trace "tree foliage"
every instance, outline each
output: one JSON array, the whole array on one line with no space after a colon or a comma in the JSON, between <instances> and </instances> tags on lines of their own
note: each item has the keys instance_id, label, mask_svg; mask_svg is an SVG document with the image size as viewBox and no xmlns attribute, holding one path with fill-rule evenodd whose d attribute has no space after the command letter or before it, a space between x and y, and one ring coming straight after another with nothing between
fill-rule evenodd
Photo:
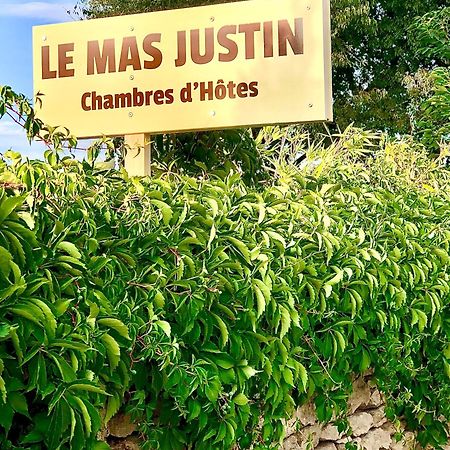
<instances>
[{"instance_id":1,"label":"tree foliage","mask_svg":"<svg viewBox=\"0 0 450 450\"><path fill-rule=\"evenodd\" d=\"M412 107L410 111L414 134L431 148L438 148L440 142L443 146L450 141L450 71L449 67L450 61L450 6L427 14L419 19L410 27L409 32L417 42L417 53L442 64L443 65L432 70L420 69L416 74L406 77L405 84L412 99Z\"/></svg>"}]
</instances>

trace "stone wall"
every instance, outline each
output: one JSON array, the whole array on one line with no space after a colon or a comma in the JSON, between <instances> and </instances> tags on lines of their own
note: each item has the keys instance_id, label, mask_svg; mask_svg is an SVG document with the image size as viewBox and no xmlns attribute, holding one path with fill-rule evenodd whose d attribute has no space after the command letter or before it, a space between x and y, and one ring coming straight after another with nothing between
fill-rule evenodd
<instances>
[{"instance_id":1,"label":"stone wall","mask_svg":"<svg viewBox=\"0 0 450 450\"><path fill-rule=\"evenodd\" d=\"M358 449L371 450L413 450L417 449L414 433L402 430L404 438L398 443L394 437L398 430L385 418L383 397L378 390L370 381L370 376L357 379L354 384L353 393L349 400L349 414L348 418L352 433L346 434L339 433L337 427L332 424L323 425L318 423L313 405L306 405L299 409L295 415L287 424L286 439L283 446L283 450L345 450L345 443L350 442L356 444ZM450 450L450 444L443 449Z\"/></svg>"},{"instance_id":2,"label":"stone wall","mask_svg":"<svg viewBox=\"0 0 450 450\"><path fill-rule=\"evenodd\" d=\"M351 429L351 435L339 434L337 427L332 424L323 425L317 422L314 406L310 404L299 409L291 420L287 422L287 436L282 447L283 450L345 450L345 443L351 442L357 445L358 449L369 450L417 450L414 433L402 430L404 438L398 443L393 437L398 430L386 418L384 412L384 399L378 390L370 381L371 375L357 379L353 384L353 393L348 401L349 413L348 419ZM112 419L99 437L108 442L112 450L140 450L142 442L142 438L137 431L136 427L127 415L119 413ZM450 445L446 445L443 450L450 450Z\"/></svg>"}]
</instances>

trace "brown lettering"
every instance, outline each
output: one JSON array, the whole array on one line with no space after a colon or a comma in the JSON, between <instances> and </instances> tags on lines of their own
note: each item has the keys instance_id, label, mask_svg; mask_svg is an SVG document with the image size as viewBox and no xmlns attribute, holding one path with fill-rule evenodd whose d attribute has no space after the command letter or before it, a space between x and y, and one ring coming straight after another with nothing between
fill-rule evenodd
<instances>
[{"instance_id":1,"label":"brown lettering","mask_svg":"<svg viewBox=\"0 0 450 450\"><path fill-rule=\"evenodd\" d=\"M202 56L200 53L200 40L199 35L200 33L198 29L191 30L190 34L191 40L191 57L193 62L197 64L206 64L212 61L214 54L214 28L205 28L205 52Z\"/></svg>"},{"instance_id":2,"label":"brown lettering","mask_svg":"<svg viewBox=\"0 0 450 450\"><path fill-rule=\"evenodd\" d=\"M201 82L200 85L200 98L201 102L206 100L206 96L208 96L208 100L212 100L214 99L214 95L213 82L212 81L208 82L207 87L205 82Z\"/></svg>"},{"instance_id":3,"label":"brown lettering","mask_svg":"<svg viewBox=\"0 0 450 450\"><path fill-rule=\"evenodd\" d=\"M254 97L258 96L259 91L258 90L258 82L256 81L252 82L251 82L249 86L250 90L250 97Z\"/></svg>"},{"instance_id":4,"label":"brown lettering","mask_svg":"<svg viewBox=\"0 0 450 450\"><path fill-rule=\"evenodd\" d=\"M97 93L98 92L94 91L91 93L92 105L92 110L102 110L103 108L103 99L101 95L97 95Z\"/></svg>"},{"instance_id":5,"label":"brown lettering","mask_svg":"<svg viewBox=\"0 0 450 450\"><path fill-rule=\"evenodd\" d=\"M234 92L236 85L233 81L230 81L228 84L228 94L229 98L233 99L237 97L236 96Z\"/></svg>"},{"instance_id":6,"label":"brown lettering","mask_svg":"<svg viewBox=\"0 0 450 450\"><path fill-rule=\"evenodd\" d=\"M143 43L143 51L154 59L151 61L144 61L144 69L156 69L161 65L162 61L162 52L157 48L153 46L153 42L161 42L161 33L156 33L154 34L149 34L144 38Z\"/></svg>"},{"instance_id":7,"label":"brown lettering","mask_svg":"<svg viewBox=\"0 0 450 450\"><path fill-rule=\"evenodd\" d=\"M165 97L165 92L161 90L158 90L154 92L153 99L155 104L157 105L161 105L165 103L164 101Z\"/></svg>"},{"instance_id":8,"label":"brown lettering","mask_svg":"<svg viewBox=\"0 0 450 450\"><path fill-rule=\"evenodd\" d=\"M170 104L174 103L173 89L168 89L165 91L166 103L166 104Z\"/></svg>"},{"instance_id":9,"label":"brown lettering","mask_svg":"<svg viewBox=\"0 0 450 450\"><path fill-rule=\"evenodd\" d=\"M127 107L128 108L132 106L132 97L131 93L121 93L119 94L115 94L115 108L123 108Z\"/></svg>"},{"instance_id":10,"label":"brown lettering","mask_svg":"<svg viewBox=\"0 0 450 450\"><path fill-rule=\"evenodd\" d=\"M92 108L87 105L87 100L91 95L91 93L87 92L82 95L81 102L82 109L85 111L90 111L91 109Z\"/></svg>"},{"instance_id":11,"label":"brown lettering","mask_svg":"<svg viewBox=\"0 0 450 450\"><path fill-rule=\"evenodd\" d=\"M272 57L274 56L273 51L273 26L272 22L264 22L263 26L264 46L264 56L265 58Z\"/></svg>"},{"instance_id":12,"label":"brown lettering","mask_svg":"<svg viewBox=\"0 0 450 450\"><path fill-rule=\"evenodd\" d=\"M237 95L241 98L245 98L247 97L248 85L245 83L239 83L237 87Z\"/></svg>"},{"instance_id":13,"label":"brown lettering","mask_svg":"<svg viewBox=\"0 0 450 450\"><path fill-rule=\"evenodd\" d=\"M58 76L61 78L69 77L73 77L75 73L74 69L68 69L67 66L73 63L73 56L68 56L67 53L74 50L74 43L68 43L64 44L58 44L58 69L59 71Z\"/></svg>"},{"instance_id":14,"label":"brown lettering","mask_svg":"<svg viewBox=\"0 0 450 450\"><path fill-rule=\"evenodd\" d=\"M292 30L288 21L289 20L279 20L278 25L279 56L287 56L287 42L289 42L290 46L293 51L295 55L303 54L304 49L303 36L303 18L295 18L295 35Z\"/></svg>"},{"instance_id":15,"label":"brown lettering","mask_svg":"<svg viewBox=\"0 0 450 450\"><path fill-rule=\"evenodd\" d=\"M140 91L136 88L133 88L133 105L134 107L138 106L139 107L143 105L145 100L145 98L144 93Z\"/></svg>"},{"instance_id":16,"label":"brown lettering","mask_svg":"<svg viewBox=\"0 0 450 450\"><path fill-rule=\"evenodd\" d=\"M104 103L103 105L104 109L114 109L114 105L113 96L110 94L108 94L104 96Z\"/></svg>"},{"instance_id":17,"label":"brown lettering","mask_svg":"<svg viewBox=\"0 0 450 450\"><path fill-rule=\"evenodd\" d=\"M178 67L185 65L186 61L186 31L179 31L177 34L178 57L175 61L175 66Z\"/></svg>"},{"instance_id":18,"label":"brown lettering","mask_svg":"<svg viewBox=\"0 0 450 450\"><path fill-rule=\"evenodd\" d=\"M42 79L52 79L57 77L57 71L55 70L50 70L50 50L49 46L44 46L41 48L42 70Z\"/></svg>"},{"instance_id":19,"label":"brown lettering","mask_svg":"<svg viewBox=\"0 0 450 450\"><path fill-rule=\"evenodd\" d=\"M236 34L237 30L237 26L233 25L227 25L229 26L224 26L219 30L218 35L218 43L228 51L228 53L219 53L219 61L224 62L230 62L237 58L238 52L238 47L235 41L234 41L227 36L230 34Z\"/></svg>"},{"instance_id":20,"label":"brown lettering","mask_svg":"<svg viewBox=\"0 0 450 450\"><path fill-rule=\"evenodd\" d=\"M103 43L103 48L100 54L99 41L88 41L87 58L87 74L91 75L95 73L94 68L95 63L96 73L99 74L103 74L106 72L106 68L108 65L108 72L113 74L116 70L115 47L115 43L114 39L106 39Z\"/></svg>"},{"instance_id":21,"label":"brown lettering","mask_svg":"<svg viewBox=\"0 0 450 450\"><path fill-rule=\"evenodd\" d=\"M130 37L126 37L123 39L120 60L118 72L125 72L128 66L132 66L134 70L141 70L141 65L138 47L137 44L136 37L132 36Z\"/></svg>"},{"instance_id":22,"label":"brown lettering","mask_svg":"<svg viewBox=\"0 0 450 450\"><path fill-rule=\"evenodd\" d=\"M255 44L254 33L260 30L260 23L251 23L249 24L243 24L239 26L239 32L245 34L245 51L246 59L255 59Z\"/></svg>"},{"instance_id":23,"label":"brown lettering","mask_svg":"<svg viewBox=\"0 0 450 450\"><path fill-rule=\"evenodd\" d=\"M151 98L153 94L153 91L146 91L145 94L145 102L146 106L150 105L151 103Z\"/></svg>"}]
</instances>

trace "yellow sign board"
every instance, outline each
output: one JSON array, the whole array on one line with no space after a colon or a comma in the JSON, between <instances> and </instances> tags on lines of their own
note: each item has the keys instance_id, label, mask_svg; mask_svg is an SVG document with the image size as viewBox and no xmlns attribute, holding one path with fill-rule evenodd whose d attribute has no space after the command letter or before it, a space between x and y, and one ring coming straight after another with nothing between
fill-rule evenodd
<instances>
[{"instance_id":1,"label":"yellow sign board","mask_svg":"<svg viewBox=\"0 0 450 450\"><path fill-rule=\"evenodd\" d=\"M77 137L217 129L234 127L332 120L330 24L329 0L253 0L242 2L33 27L34 78L35 95L41 92L42 106L37 105L38 116L48 124L67 126Z\"/></svg>"}]
</instances>

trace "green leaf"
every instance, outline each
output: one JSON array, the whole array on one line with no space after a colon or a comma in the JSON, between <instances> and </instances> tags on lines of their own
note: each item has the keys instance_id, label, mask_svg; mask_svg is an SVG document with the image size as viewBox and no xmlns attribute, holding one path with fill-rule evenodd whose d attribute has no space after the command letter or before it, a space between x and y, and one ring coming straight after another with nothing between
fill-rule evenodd
<instances>
[{"instance_id":1,"label":"green leaf","mask_svg":"<svg viewBox=\"0 0 450 450\"><path fill-rule=\"evenodd\" d=\"M267 234L273 239L281 243L282 247L285 248L287 247L286 242L284 238L278 233L274 231L266 230Z\"/></svg>"},{"instance_id":2,"label":"green leaf","mask_svg":"<svg viewBox=\"0 0 450 450\"><path fill-rule=\"evenodd\" d=\"M209 401L213 404L217 402L218 397L219 393L219 384L213 382L208 384L205 387L205 393Z\"/></svg>"},{"instance_id":3,"label":"green leaf","mask_svg":"<svg viewBox=\"0 0 450 450\"><path fill-rule=\"evenodd\" d=\"M283 306L284 305L279 305L279 307L281 314L281 324L280 339L281 339L286 335L290 328L291 324L291 317L288 309Z\"/></svg>"},{"instance_id":4,"label":"green leaf","mask_svg":"<svg viewBox=\"0 0 450 450\"><path fill-rule=\"evenodd\" d=\"M166 203L162 201L154 199L151 199L150 202L159 208L161 211L162 216L164 225L169 225L170 221L171 220L173 215L173 211L171 207Z\"/></svg>"},{"instance_id":5,"label":"green leaf","mask_svg":"<svg viewBox=\"0 0 450 450\"><path fill-rule=\"evenodd\" d=\"M18 206L22 205L27 195L22 195L24 196L10 197L6 198L1 201L0 204L0 225Z\"/></svg>"},{"instance_id":6,"label":"green leaf","mask_svg":"<svg viewBox=\"0 0 450 450\"><path fill-rule=\"evenodd\" d=\"M339 283L343 280L344 271L342 270L338 270L334 277L333 277L329 280L328 280L326 284L332 286Z\"/></svg>"},{"instance_id":7,"label":"green leaf","mask_svg":"<svg viewBox=\"0 0 450 450\"><path fill-rule=\"evenodd\" d=\"M10 434L9 433L12 423L14 415L14 411L10 405L8 404L2 404L4 405L0 405L0 424L4 429L6 434Z\"/></svg>"},{"instance_id":8,"label":"green leaf","mask_svg":"<svg viewBox=\"0 0 450 450\"><path fill-rule=\"evenodd\" d=\"M210 249L211 245L214 240L216 236L216 229L214 223L211 227L210 234L207 246L207 249Z\"/></svg>"},{"instance_id":9,"label":"green leaf","mask_svg":"<svg viewBox=\"0 0 450 450\"><path fill-rule=\"evenodd\" d=\"M165 299L163 294L159 291L157 291L155 295L154 300L155 306L159 308L163 308L165 304Z\"/></svg>"},{"instance_id":10,"label":"green leaf","mask_svg":"<svg viewBox=\"0 0 450 450\"><path fill-rule=\"evenodd\" d=\"M249 366L245 366L243 367L239 367L239 368L243 373L246 378L249 379L254 376L258 373L253 367Z\"/></svg>"},{"instance_id":11,"label":"green leaf","mask_svg":"<svg viewBox=\"0 0 450 450\"><path fill-rule=\"evenodd\" d=\"M0 339L3 339L9 337L10 335L11 326L10 325L5 323L1 323L0 326Z\"/></svg>"},{"instance_id":12,"label":"green leaf","mask_svg":"<svg viewBox=\"0 0 450 450\"><path fill-rule=\"evenodd\" d=\"M94 443L92 447L92 450L111 450L111 448L106 442L102 441L98 441Z\"/></svg>"},{"instance_id":13,"label":"green leaf","mask_svg":"<svg viewBox=\"0 0 450 450\"><path fill-rule=\"evenodd\" d=\"M80 252L76 246L72 243L67 241L63 241L59 243L58 243L56 247L56 248L65 252L72 257L78 260L81 259L82 256Z\"/></svg>"},{"instance_id":14,"label":"green leaf","mask_svg":"<svg viewBox=\"0 0 450 450\"><path fill-rule=\"evenodd\" d=\"M233 399L233 402L238 405L241 406L247 405L249 401L247 397L242 393L238 393Z\"/></svg>"},{"instance_id":15,"label":"green leaf","mask_svg":"<svg viewBox=\"0 0 450 450\"><path fill-rule=\"evenodd\" d=\"M450 258L448 254L444 249L440 248L434 248L433 251L433 253L437 255L440 259L443 264L449 264L450 262Z\"/></svg>"},{"instance_id":16,"label":"green leaf","mask_svg":"<svg viewBox=\"0 0 450 450\"><path fill-rule=\"evenodd\" d=\"M17 326L15 327L11 327L10 330L10 336L19 362L21 363L23 359L23 353L20 342L19 336L17 332L18 327Z\"/></svg>"},{"instance_id":17,"label":"green leaf","mask_svg":"<svg viewBox=\"0 0 450 450\"><path fill-rule=\"evenodd\" d=\"M82 416L85 426L86 433L89 434L92 432L92 424L90 415L87 407L82 399L76 396L72 397L82 415Z\"/></svg>"},{"instance_id":18,"label":"green leaf","mask_svg":"<svg viewBox=\"0 0 450 450\"><path fill-rule=\"evenodd\" d=\"M446 359L450 360L450 342L446 347L443 354Z\"/></svg>"},{"instance_id":19,"label":"green leaf","mask_svg":"<svg viewBox=\"0 0 450 450\"><path fill-rule=\"evenodd\" d=\"M446 376L447 376L449 380L450 378L450 363L449 363L446 361L444 361L444 372Z\"/></svg>"},{"instance_id":20,"label":"green leaf","mask_svg":"<svg viewBox=\"0 0 450 450\"><path fill-rule=\"evenodd\" d=\"M306 393L308 382L308 374L305 367L300 363L298 363L298 367L300 379L302 383L303 389Z\"/></svg>"},{"instance_id":21,"label":"green leaf","mask_svg":"<svg viewBox=\"0 0 450 450\"><path fill-rule=\"evenodd\" d=\"M56 319L52 311L48 305L43 301L39 299L29 299L29 303L30 302L34 304L41 309L44 315L45 320L44 321L44 326L46 330L47 334L50 339L54 338L55 336L57 325Z\"/></svg>"},{"instance_id":22,"label":"green leaf","mask_svg":"<svg viewBox=\"0 0 450 450\"><path fill-rule=\"evenodd\" d=\"M118 393L114 393L114 395L108 398L105 416L104 422L105 421L106 425L112 417L117 413L122 403L122 399L120 397Z\"/></svg>"},{"instance_id":23,"label":"green leaf","mask_svg":"<svg viewBox=\"0 0 450 450\"><path fill-rule=\"evenodd\" d=\"M293 372L288 368L286 366L283 370L283 377L286 383L290 386L294 386Z\"/></svg>"},{"instance_id":24,"label":"green leaf","mask_svg":"<svg viewBox=\"0 0 450 450\"><path fill-rule=\"evenodd\" d=\"M266 304L265 297L261 290L258 286L254 285L253 288L255 294L257 305L257 318L259 318L264 312L266 308Z\"/></svg>"},{"instance_id":25,"label":"green leaf","mask_svg":"<svg viewBox=\"0 0 450 450\"><path fill-rule=\"evenodd\" d=\"M15 411L29 418L30 418L28 410L28 406L27 401L25 397L22 393L15 391L8 393L8 399L9 403L13 409Z\"/></svg>"},{"instance_id":26,"label":"green leaf","mask_svg":"<svg viewBox=\"0 0 450 450\"><path fill-rule=\"evenodd\" d=\"M228 342L229 334L228 329L225 323L224 322L220 317L213 313L211 313L212 315L215 319L218 325L221 334L221 338L220 345L222 349L226 344Z\"/></svg>"},{"instance_id":27,"label":"green leaf","mask_svg":"<svg viewBox=\"0 0 450 450\"><path fill-rule=\"evenodd\" d=\"M226 238L233 244L233 246L237 248L244 258L248 263L251 263L251 259L250 252L247 246L241 241L233 237L228 236L230 237Z\"/></svg>"},{"instance_id":28,"label":"green leaf","mask_svg":"<svg viewBox=\"0 0 450 450\"><path fill-rule=\"evenodd\" d=\"M217 366L222 368L226 370L233 368L235 365L234 361L230 358L225 356L215 356L211 357L211 359Z\"/></svg>"},{"instance_id":29,"label":"green leaf","mask_svg":"<svg viewBox=\"0 0 450 450\"><path fill-rule=\"evenodd\" d=\"M61 356L52 352L47 353L54 361L64 381L69 383L75 381L77 377L76 376L75 372L71 366L67 363L65 359Z\"/></svg>"},{"instance_id":30,"label":"green leaf","mask_svg":"<svg viewBox=\"0 0 450 450\"><path fill-rule=\"evenodd\" d=\"M58 339L54 339L50 344L50 346L55 347L60 347L75 350L77 350L84 353L85 352L90 349L90 347L84 343L78 342L72 340Z\"/></svg>"},{"instance_id":31,"label":"green leaf","mask_svg":"<svg viewBox=\"0 0 450 450\"><path fill-rule=\"evenodd\" d=\"M35 221L34 217L28 212L22 211L18 213L18 216L26 223L28 227L32 230L35 228Z\"/></svg>"},{"instance_id":32,"label":"green leaf","mask_svg":"<svg viewBox=\"0 0 450 450\"><path fill-rule=\"evenodd\" d=\"M68 390L73 391L79 391L77 390L83 391L97 393L102 395L111 396L107 392L97 386L91 384L81 383L74 383L76 384L71 384L68 388Z\"/></svg>"},{"instance_id":33,"label":"green leaf","mask_svg":"<svg viewBox=\"0 0 450 450\"><path fill-rule=\"evenodd\" d=\"M166 335L166 336L170 338L171 334L171 327L169 323L165 321L159 320L155 322L156 325L161 328Z\"/></svg>"},{"instance_id":34,"label":"green leaf","mask_svg":"<svg viewBox=\"0 0 450 450\"><path fill-rule=\"evenodd\" d=\"M121 321L117 319L111 318L104 318L96 320L98 324L115 330L118 334L127 339L130 339L127 326Z\"/></svg>"},{"instance_id":35,"label":"green leaf","mask_svg":"<svg viewBox=\"0 0 450 450\"><path fill-rule=\"evenodd\" d=\"M370 366L371 362L371 358L369 352L365 349L363 349L362 352L360 363L360 372L362 373L366 371Z\"/></svg>"},{"instance_id":36,"label":"green leaf","mask_svg":"<svg viewBox=\"0 0 450 450\"><path fill-rule=\"evenodd\" d=\"M326 298L330 297L330 296L332 292L332 286L330 284L326 284L323 286L323 290L324 288Z\"/></svg>"},{"instance_id":37,"label":"green leaf","mask_svg":"<svg viewBox=\"0 0 450 450\"><path fill-rule=\"evenodd\" d=\"M13 260L12 256L8 250L1 246L0 247L0 271L5 278L8 278L9 275L11 270L11 263Z\"/></svg>"},{"instance_id":38,"label":"green leaf","mask_svg":"<svg viewBox=\"0 0 450 450\"><path fill-rule=\"evenodd\" d=\"M106 333L100 338L105 346L110 364L111 369L114 370L118 366L120 359L120 348L117 342L113 337Z\"/></svg>"},{"instance_id":39,"label":"green leaf","mask_svg":"<svg viewBox=\"0 0 450 450\"><path fill-rule=\"evenodd\" d=\"M193 401L189 403L189 419L192 420L196 419L200 414L202 410L201 403L198 401Z\"/></svg>"}]
</instances>

